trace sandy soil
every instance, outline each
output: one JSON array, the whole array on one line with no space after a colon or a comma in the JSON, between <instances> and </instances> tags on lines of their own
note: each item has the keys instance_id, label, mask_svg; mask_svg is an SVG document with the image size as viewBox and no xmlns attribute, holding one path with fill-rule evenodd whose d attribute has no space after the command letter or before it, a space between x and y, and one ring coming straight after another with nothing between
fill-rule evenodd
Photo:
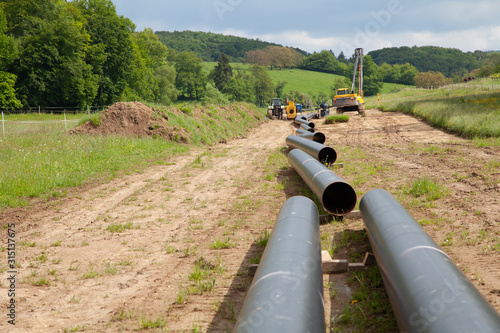
<instances>
[{"instance_id":1,"label":"sandy soil","mask_svg":"<svg viewBox=\"0 0 500 333\"><path fill-rule=\"evenodd\" d=\"M188 155L171 158L166 165L151 167L140 173L129 174L105 183L99 183L72 190L67 197L47 202L35 202L28 208L5 210L0 217L0 224L16 223L18 272L16 290L17 318L15 331L3 318L0 322L0 331L27 332L89 331L104 332L134 331L151 327L156 331L198 331L221 332L230 331L252 279L247 274L248 263L263 250L256 243L265 230L270 230L281 206L288 197L299 194L294 188L282 188L283 180L295 177L292 169L268 170L267 163L269 156L283 150L286 135L295 133L292 122L275 120L264 123L243 138L202 150L193 148ZM500 161L500 150L496 148L477 148L470 142L442 132L406 115L368 110L365 118L352 114L349 123L321 126L321 120L315 120L318 130L326 134L327 142L337 149L360 147L379 163L390 165L390 172L374 175L372 181L361 184L357 190L364 193L376 186L396 193L417 177L425 175L443 181L451 193L429 207L405 203L416 220L439 220L424 227L439 245L452 233L453 244L443 247L495 308L500 312L500 196L499 191L500 169L489 161ZM202 256L213 270L204 281L212 287L198 295L191 277L197 262ZM7 302L6 280L2 277L1 307L5 309ZM327 318L333 317L340 307L327 300ZM345 228L363 229L360 221L345 221ZM7 276L6 255L0 265L3 277ZM344 277L338 277L339 296L342 292ZM227 249L214 248L217 241L229 245ZM277 172L278 178L268 179L269 172ZM3 228L2 243L6 243L7 233ZM344 179L351 181L349 173L344 172Z\"/></svg>"}]
</instances>

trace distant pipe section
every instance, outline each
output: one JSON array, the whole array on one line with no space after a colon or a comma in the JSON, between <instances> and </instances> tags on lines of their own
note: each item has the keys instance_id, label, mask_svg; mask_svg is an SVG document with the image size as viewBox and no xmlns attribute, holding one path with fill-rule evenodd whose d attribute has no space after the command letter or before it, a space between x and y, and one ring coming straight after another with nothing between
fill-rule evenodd
<instances>
[{"instance_id":1,"label":"distant pipe section","mask_svg":"<svg viewBox=\"0 0 500 333\"><path fill-rule=\"evenodd\" d=\"M341 216L347 214L353 210L357 201L356 193L352 187L332 171L326 167L313 157L306 153L300 149L292 149L288 155L288 160L291 165L321 202L326 211L334 215Z\"/></svg>"},{"instance_id":2,"label":"distant pipe section","mask_svg":"<svg viewBox=\"0 0 500 333\"><path fill-rule=\"evenodd\" d=\"M287 332L297 333L308 332L325 332L325 323L323 293L323 276L321 266L321 243L319 231L319 219L317 207L309 198L298 196L287 200L282 207L244 302L233 331L234 333Z\"/></svg>"},{"instance_id":3,"label":"distant pipe section","mask_svg":"<svg viewBox=\"0 0 500 333\"><path fill-rule=\"evenodd\" d=\"M311 121L304 119L306 118L301 118L297 117L296 119L295 117L295 122L297 122L301 124L301 125L304 124L312 128L316 127L314 126L316 125L312 122L309 122Z\"/></svg>"},{"instance_id":4,"label":"distant pipe section","mask_svg":"<svg viewBox=\"0 0 500 333\"><path fill-rule=\"evenodd\" d=\"M304 116L306 120L314 119L318 119L318 114L316 113L311 113L307 114Z\"/></svg>"},{"instance_id":5,"label":"distant pipe section","mask_svg":"<svg viewBox=\"0 0 500 333\"><path fill-rule=\"evenodd\" d=\"M435 333L446 332L500 332L500 316L452 261L450 257L436 244L397 200L387 191L377 189L368 192L360 201L360 208L370 242L383 278L401 332Z\"/></svg>"},{"instance_id":6,"label":"distant pipe section","mask_svg":"<svg viewBox=\"0 0 500 333\"><path fill-rule=\"evenodd\" d=\"M297 148L302 150L315 158L319 161L323 163L331 164L335 162L337 158L337 153L333 148L314 141L312 141L306 138L294 135L289 135L286 139L286 144L292 149ZM310 133L313 134L318 134L316 133Z\"/></svg>"},{"instance_id":7,"label":"distant pipe section","mask_svg":"<svg viewBox=\"0 0 500 333\"><path fill-rule=\"evenodd\" d=\"M314 132L314 128L312 128L305 124L301 124L300 127L302 129L310 132Z\"/></svg>"},{"instance_id":8,"label":"distant pipe section","mask_svg":"<svg viewBox=\"0 0 500 333\"><path fill-rule=\"evenodd\" d=\"M296 135L319 143L323 145L326 140L326 138L324 134L320 132L314 132L316 133L311 132L301 129L297 129L296 131Z\"/></svg>"}]
</instances>

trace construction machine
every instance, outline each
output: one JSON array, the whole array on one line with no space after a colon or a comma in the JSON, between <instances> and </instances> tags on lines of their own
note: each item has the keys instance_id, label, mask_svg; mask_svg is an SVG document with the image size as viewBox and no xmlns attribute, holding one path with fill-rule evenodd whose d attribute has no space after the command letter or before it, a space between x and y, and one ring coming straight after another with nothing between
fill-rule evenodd
<instances>
[{"instance_id":1,"label":"construction machine","mask_svg":"<svg viewBox=\"0 0 500 333\"><path fill-rule=\"evenodd\" d=\"M267 115L269 119L274 119L274 117L279 118L277 119L282 119L282 115L285 108L285 107L281 98L274 98L271 100L271 104L267 109Z\"/></svg>"},{"instance_id":2,"label":"construction machine","mask_svg":"<svg viewBox=\"0 0 500 333\"><path fill-rule=\"evenodd\" d=\"M292 101L288 101L286 98L284 104L281 98L273 98L271 101L271 105L268 106L267 110L267 114L269 119L287 119L292 120L296 118L297 114L297 109L298 105L297 105ZM286 118L283 118L283 114L284 110L286 113Z\"/></svg>"},{"instance_id":3,"label":"construction machine","mask_svg":"<svg viewBox=\"0 0 500 333\"><path fill-rule=\"evenodd\" d=\"M337 90L337 94L334 96L332 106L336 108L336 113L341 113L349 111L356 111L364 116L365 114L364 100L363 85L363 48L355 48L355 57L354 70L351 91L347 88L341 88ZM357 93L354 91L357 73L359 75L358 80L358 88Z\"/></svg>"},{"instance_id":4,"label":"construction machine","mask_svg":"<svg viewBox=\"0 0 500 333\"><path fill-rule=\"evenodd\" d=\"M285 108L288 121L289 120L294 120L297 116L297 106L293 101L289 101Z\"/></svg>"}]
</instances>

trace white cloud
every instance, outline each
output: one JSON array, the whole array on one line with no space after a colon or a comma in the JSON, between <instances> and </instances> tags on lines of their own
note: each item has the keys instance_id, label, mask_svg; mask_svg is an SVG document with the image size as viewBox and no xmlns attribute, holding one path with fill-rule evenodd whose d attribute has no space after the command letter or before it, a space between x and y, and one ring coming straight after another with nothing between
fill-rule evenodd
<instances>
[{"instance_id":1,"label":"white cloud","mask_svg":"<svg viewBox=\"0 0 500 333\"><path fill-rule=\"evenodd\" d=\"M414 45L420 46L425 45L436 45L444 47L451 47L460 49L463 51L469 51L480 50L485 51L493 49L497 49L500 44L500 26L496 27L480 27L473 29L451 31L442 33L431 32L427 31L410 33L409 40Z\"/></svg>"}]
</instances>

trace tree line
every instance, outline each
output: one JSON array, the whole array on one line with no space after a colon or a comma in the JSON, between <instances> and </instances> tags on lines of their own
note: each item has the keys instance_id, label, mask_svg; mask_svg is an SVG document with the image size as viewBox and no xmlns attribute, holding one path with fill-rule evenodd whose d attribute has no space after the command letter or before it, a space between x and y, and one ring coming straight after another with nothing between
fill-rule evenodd
<instances>
[{"instance_id":1,"label":"tree line","mask_svg":"<svg viewBox=\"0 0 500 333\"><path fill-rule=\"evenodd\" d=\"M70 2L62 0L0 0L0 108L16 109L26 106L50 106L83 107L87 105L109 105L117 101L140 100L168 104L176 100L246 101L263 105L276 94L276 88L266 69L255 64L249 72L237 68L227 72L230 56L218 53L221 62L208 76L202 65L204 59L190 51L177 51L164 45L153 31L147 28L139 32L135 31L135 25L127 18L118 15L111 0L74 0Z\"/></svg>"},{"instance_id":2,"label":"tree line","mask_svg":"<svg viewBox=\"0 0 500 333\"><path fill-rule=\"evenodd\" d=\"M117 15L115 7L110 0L75 0L68 2L61 0L0 0L0 75L3 79L0 88L0 107L17 108L24 106L67 106L108 105L116 101L138 99L168 103L177 98L177 92L173 83L176 75L174 67L168 60L170 53L150 28L136 33L134 24L127 18Z\"/></svg>"},{"instance_id":3,"label":"tree line","mask_svg":"<svg viewBox=\"0 0 500 333\"><path fill-rule=\"evenodd\" d=\"M207 62L216 62L222 53L228 56L232 62L243 62L247 52L252 51L257 51L269 47L281 47L279 44L262 41L258 39L252 39L205 32L183 31L175 31L171 32L165 31L158 31L156 33L162 43L166 46L179 52L189 51L195 53L202 59ZM298 49L292 49L302 55L307 55L307 52Z\"/></svg>"},{"instance_id":4,"label":"tree line","mask_svg":"<svg viewBox=\"0 0 500 333\"><path fill-rule=\"evenodd\" d=\"M416 68L420 72L440 72L445 76L449 78L453 78L457 81L466 76L472 71L482 66L487 55L484 51L464 52L458 49L430 46L416 47L418 46L408 47L393 47L369 52L375 62L379 65L386 63L390 65L409 63Z\"/></svg>"}]
</instances>

